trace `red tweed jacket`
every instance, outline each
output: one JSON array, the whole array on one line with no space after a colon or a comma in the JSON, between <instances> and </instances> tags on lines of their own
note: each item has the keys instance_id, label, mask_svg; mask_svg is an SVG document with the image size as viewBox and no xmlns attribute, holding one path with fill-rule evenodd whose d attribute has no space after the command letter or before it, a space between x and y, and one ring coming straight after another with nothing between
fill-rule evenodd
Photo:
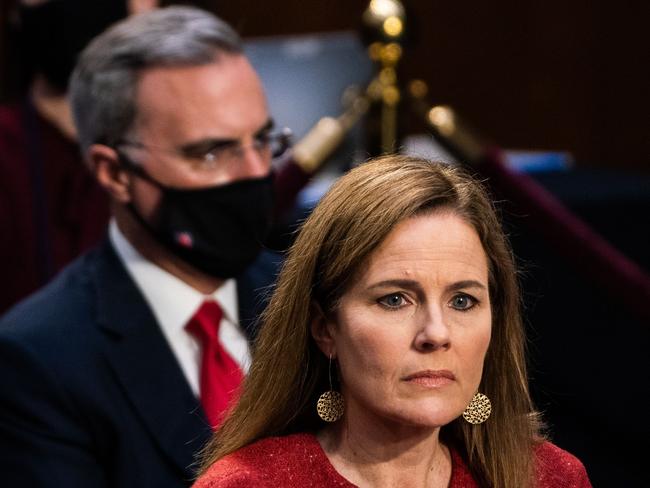
<instances>
[{"instance_id":1,"label":"red tweed jacket","mask_svg":"<svg viewBox=\"0 0 650 488\"><path fill-rule=\"evenodd\" d=\"M295 434L290 436L266 438L223 458L211 466L207 472L196 481L192 488L216 488L267 487L271 488L290 487L332 487L351 488L356 487L340 475L330 463L315 436L308 434ZM584 467L577 458L549 442L544 442L536 448L536 468L537 488L590 488L591 484ZM456 452L452 450L452 471L449 488L478 488L479 486L472 476L465 462Z\"/></svg>"}]
</instances>

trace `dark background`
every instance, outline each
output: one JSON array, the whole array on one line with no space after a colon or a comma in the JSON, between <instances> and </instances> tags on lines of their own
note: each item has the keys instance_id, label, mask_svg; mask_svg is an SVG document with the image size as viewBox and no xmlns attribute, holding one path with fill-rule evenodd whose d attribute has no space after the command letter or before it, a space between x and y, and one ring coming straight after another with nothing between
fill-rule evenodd
<instances>
[{"instance_id":1,"label":"dark background","mask_svg":"<svg viewBox=\"0 0 650 488\"><path fill-rule=\"evenodd\" d=\"M428 0L406 0L409 34L400 73L401 79L422 78L429 84L432 102L452 105L478 131L502 147L571 152L577 165L575 171L534 175L537 181L647 271L649 266L650 165L648 43L649 4L641 1L542 1L444 2ZM605 294L557 250L560 243L546 242L528 228L526 218L513 203L504 212L515 251L520 262L530 346L533 394L549 422L552 439L584 460L594 486L650 486L645 461L649 431L645 399L650 381L650 324ZM318 2L240 0L236 2L199 1L235 26L245 38L358 29L367 0L334 0ZM11 1L1 0L0 21L4 28L0 36L0 99L7 99L19 92L18 63L7 30Z\"/></svg>"},{"instance_id":2,"label":"dark background","mask_svg":"<svg viewBox=\"0 0 650 488\"><path fill-rule=\"evenodd\" d=\"M636 169L650 172L649 102L647 92L650 85L648 32L649 6L645 1L560 0L534 1L448 2L428 0L405 0L411 39L402 67L403 79L422 78L429 84L433 101L452 105L487 136L504 147L571 151L578 165ZM198 3L209 7L238 28L244 37L354 29L359 26L361 13L367 6L367 0L334 0L306 2L297 0L265 1L252 0L224 1L203 0ZM4 28L0 53L0 98L5 98L13 91L10 66L18 60L7 60L9 48ZM0 8L1 21L4 26L13 0L2 0Z\"/></svg>"}]
</instances>

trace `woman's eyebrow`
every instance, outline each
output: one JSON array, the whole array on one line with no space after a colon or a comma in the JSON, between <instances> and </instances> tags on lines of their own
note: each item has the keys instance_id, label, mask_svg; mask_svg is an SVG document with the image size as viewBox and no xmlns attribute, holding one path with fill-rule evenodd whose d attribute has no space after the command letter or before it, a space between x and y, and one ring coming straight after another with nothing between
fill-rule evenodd
<instances>
[{"instance_id":1,"label":"woman's eyebrow","mask_svg":"<svg viewBox=\"0 0 650 488\"><path fill-rule=\"evenodd\" d=\"M398 288L420 289L421 285L418 281L405 279L391 279L387 280L383 280L368 286L368 289L397 287ZM475 288L483 290L487 290L487 287L480 282L475 280L463 280L451 284L447 286L447 290L454 291L471 288Z\"/></svg>"},{"instance_id":2,"label":"woman's eyebrow","mask_svg":"<svg viewBox=\"0 0 650 488\"><path fill-rule=\"evenodd\" d=\"M483 290L487 290L487 287L480 282L475 280L464 280L453 283L446 288L451 291L456 291L462 289L473 288L477 288Z\"/></svg>"}]
</instances>

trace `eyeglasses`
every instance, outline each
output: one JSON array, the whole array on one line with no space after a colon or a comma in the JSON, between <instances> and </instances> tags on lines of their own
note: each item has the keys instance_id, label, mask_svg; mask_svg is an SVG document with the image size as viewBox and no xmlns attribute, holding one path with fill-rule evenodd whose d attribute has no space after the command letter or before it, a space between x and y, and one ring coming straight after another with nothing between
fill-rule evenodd
<instances>
[{"instance_id":1,"label":"eyeglasses","mask_svg":"<svg viewBox=\"0 0 650 488\"><path fill-rule=\"evenodd\" d=\"M271 159L279 157L284 154L291 145L292 131L288 128L284 128L277 132L273 133L265 129L256 134L251 144L245 145L235 140L228 140L210 139L176 149L169 149L145 144L138 141L128 140L121 140L116 146L129 146L152 151L159 151L169 153L181 157L189 162L195 170L207 172L225 169L230 166L241 162L247 149L250 148L257 152L263 159Z\"/></svg>"}]
</instances>

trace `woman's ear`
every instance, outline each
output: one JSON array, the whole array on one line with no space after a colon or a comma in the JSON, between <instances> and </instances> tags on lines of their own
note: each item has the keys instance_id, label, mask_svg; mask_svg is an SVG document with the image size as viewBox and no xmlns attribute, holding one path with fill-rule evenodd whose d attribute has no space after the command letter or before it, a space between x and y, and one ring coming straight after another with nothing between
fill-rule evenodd
<instances>
[{"instance_id":1,"label":"woman's ear","mask_svg":"<svg viewBox=\"0 0 650 488\"><path fill-rule=\"evenodd\" d=\"M97 181L109 194L115 200L122 203L127 203L131 200L130 191L130 179L128 173L123 169L119 163L119 157L114 148L100 144L93 144L88 150L87 156L92 171Z\"/></svg>"},{"instance_id":2,"label":"woman's ear","mask_svg":"<svg viewBox=\"0 0 650 488\"><path fill-rule=\"evenodd\" d=\"M334 322L327 318L319 304L315 302L312 302L312 318L310 326L312 336L320 349L327 357L336 357L336 347L335 340L333 336L334 326L335 326Z\"/></svg>"}]
</instances>

